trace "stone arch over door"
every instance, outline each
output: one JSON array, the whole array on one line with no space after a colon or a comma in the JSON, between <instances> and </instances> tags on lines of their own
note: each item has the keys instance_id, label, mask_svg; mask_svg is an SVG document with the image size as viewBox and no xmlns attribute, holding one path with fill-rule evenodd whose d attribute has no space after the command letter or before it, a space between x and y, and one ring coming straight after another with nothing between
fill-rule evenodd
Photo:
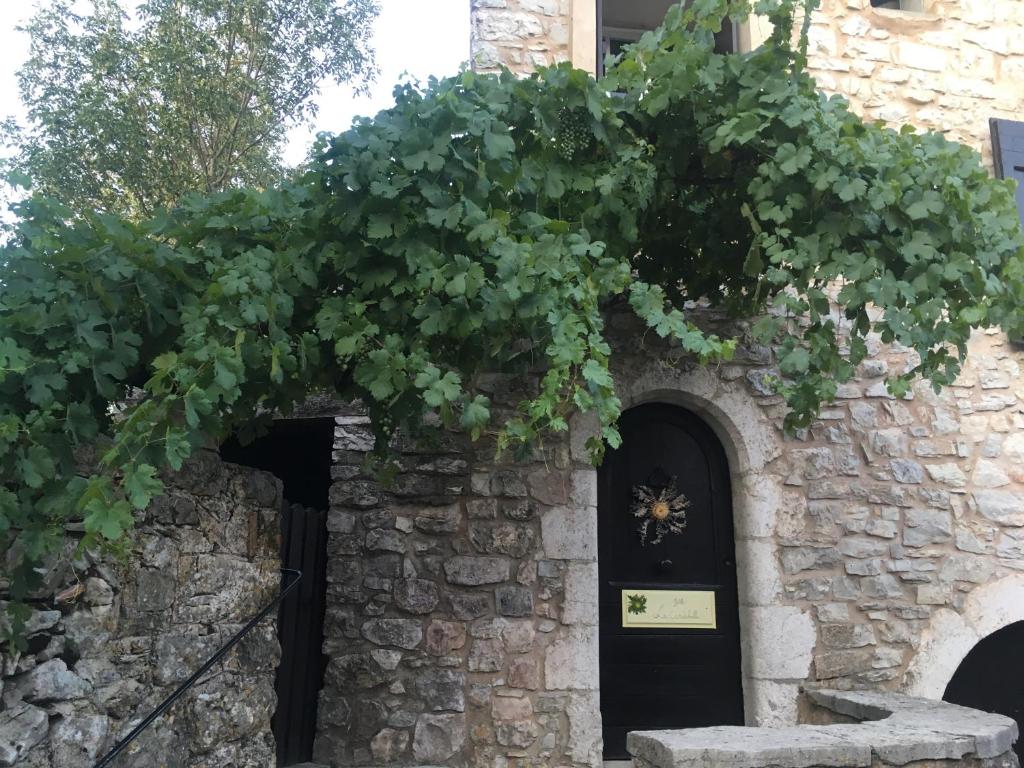
<instances>
[{"instance_id":1,"label":"stone arch over door","mask_svg":"<svg viewBox=\"0 0 1024 768\"><path fill-rule=\"evenodd\" d=\"M920 645L908 668L904 681L904 691L910 694L933 699L941 699L955 673L972 649L982 640L1003 628L1024 620L1024 574L1014 574L974 589L967 596L962 610L958 612L945 608L934 613Z\"/></svg>"},{"instance_id":2,"label":"stone arch over door","mask_svg":"<svg viewBox=\"0 0 1024 768\"><path fill-rule=\"evenodd\" d=\"M770 465L782 455L782 438L774 424L740 382L725 382L713 368L672 368L656 360L619 359L613 367L624 410L645 403L662 403L681 406L703 419L716 434L726 452L729 463L736 549L744 711L748 725L778 726L796 724L799 686L809 678L817 632L810 614L800 607L782 605L780 568L774 541L775 518L782 501L782 478L772 473ZM582 446L589 435L594 434L594 422L578 420L573 426L573 445Z\"/></svg>"}]
</instances>

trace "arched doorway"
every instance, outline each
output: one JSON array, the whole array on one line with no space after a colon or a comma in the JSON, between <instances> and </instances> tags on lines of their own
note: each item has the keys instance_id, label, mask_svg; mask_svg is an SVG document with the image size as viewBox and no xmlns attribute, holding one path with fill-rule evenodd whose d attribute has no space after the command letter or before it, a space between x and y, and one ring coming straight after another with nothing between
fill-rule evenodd
<instances>
[{"instance_id":1,"label":"arched doorway","mask_svg":"<svg viewBox=\"0 0 1024 768\"><path fill-rule=\"evenodd\" d=\"M1024 629L1024 621L1018 621L999 630L979 641L963 660L947 686L943 696L944 701L1011 717L1018 723L1018 728L1024 728ZM1024 761L1024 744L1019 740L1014 747L1019 759Z\"/></svg>"},{"instance_id":2,"label":"arched doorway","mask_svg":"<svg viewBox=\"0 0 1024 768\"><path fill-rule=\"evenodd\" d=\"M637 406L623 414L619 426L624 441L619 449L609 451L599 472L598 519L601 708L605 759L626 758L625 737L628 731L744 723L737 588L729 467L724 449L711 428L693 413L677 406L656 403Z\"/></svg>"}]
</instances>

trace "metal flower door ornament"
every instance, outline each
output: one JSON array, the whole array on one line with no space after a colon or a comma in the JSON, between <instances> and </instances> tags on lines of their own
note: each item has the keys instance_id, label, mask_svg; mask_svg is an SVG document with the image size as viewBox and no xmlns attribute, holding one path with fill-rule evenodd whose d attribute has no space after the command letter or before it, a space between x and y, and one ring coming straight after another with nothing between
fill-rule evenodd
<instances>
[{"instance_id":1,"label":"metal flower door ornament","mask_svg":"<svg viewBox=\"0 0 1024 768\"><path fill-rule=\"evenodd\" d=\"M653 483L649 480L647 484L638 484L632 488L633 502L631 508L632 515L640 521L636 529L642 546L647 546L649 536L651 545L657 545L668 535L681 534L687 525L686 509L690 506L690 502L685 495L677 491L676 478L672 477L667 483Z\"/></svg>"}]
</instances>

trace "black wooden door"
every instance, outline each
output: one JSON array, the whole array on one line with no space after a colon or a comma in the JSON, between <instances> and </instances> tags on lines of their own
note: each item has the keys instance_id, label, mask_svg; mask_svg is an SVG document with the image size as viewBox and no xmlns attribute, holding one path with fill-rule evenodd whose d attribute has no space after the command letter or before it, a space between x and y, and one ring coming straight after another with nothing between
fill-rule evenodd
<instances>
[{"instance_id":1,"label":"black wooden door","mask_svg":"<svg viewBox=\"0 0 1024 768\"><path fill-rule=\"evenodd\" d=\"M324 676L325 660L322 654L323 630L326 595L326 512L286 502L282 505L282 566L302 571L303 579L298 592L284 600L279 611L279 638L281 646L281 660L276 677L277 706L273 719L273 728L276 738L278 765L287 766L303 763L311 758L316 729L318 699Z\"/></svg>"},{"instance_id":2,"label":"black wooden door","mask_svg":"<svg viewBox=\"0 0 1024 768\"><path fill-rule=\"evenodd\" d=\"M600 682L605 758L626 758L625 737L628 731L743 723L736 573L728 464L722 446L708 426L689 411L668 405L650 404L628 410L620 420L622 447L608 452L599 474ZM714 596L714 628L639 628L623 626L635 620L624 611L623 594L668 590L685 592L684 601L711 591ZM668 524L681 522L678 512L655 506L663 499L669 507L685 506L685 528L673 532ZM639 519L633 513L645 508L657 514ZM642 542L639 527L648 519L646 542ZM657 543L659 517L663 539Z\"/></svg>"}]
</instances>

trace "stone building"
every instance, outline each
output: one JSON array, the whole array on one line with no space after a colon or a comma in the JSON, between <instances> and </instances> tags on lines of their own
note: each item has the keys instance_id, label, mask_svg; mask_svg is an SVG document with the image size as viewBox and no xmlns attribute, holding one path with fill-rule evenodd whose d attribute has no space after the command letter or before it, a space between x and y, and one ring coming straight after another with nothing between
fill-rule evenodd
<instances>
[{"instance_id":1,"label":"stone building","mask_svg":"<svg viewBox=\"0 0 1024 768\"><path fill-rule=\"evenodd\" d=\"M1019 706L1024 673L1018 649L1024 633L1024 354L999 331L977 333L961 380L938 395L922 384L900 401L887 394L883 377L910 364L911 351L877 343L857 375L809 428L790 438L783 434L784 404L765 383L776 365L773 350L748 343L727 366L694 367L669 345L639 339L635 317L620 312L609 319L614 375L624 406L624 446L595 470L583 448L595 424L576 417L566 437L543 444L529 462L495 461L493 445L449 434L433 446L399 444L400 473L383 486L365 469L373 437L359 409L317 402L284 427L297 439L224 455L279 474L285 499L326 508L325 601L320 679L305 687L317 713L307 756L329 766L412 765L590 768L624 755L626 730L722 724L790 726L813 708L806 692L821 689L896 691L1004 711ZM993 152L989 118L1012 121L1024 112L1024 4L1016 0L824 0L811 22L811 67L824 90L844 94L864 116L948 132L1008 172L1021 163ZM4 752L7 736L23 732L0 711L0 765L49 765L57 727L96 726L92 757L135 710L120 705L133 690L174 681L173 669L146 670L177 649L152 646L170 614L145 607L146 626L110 625L110 642L82 654L101 661L70 670L84 683L68 705L35 693L32 670L49 664L49 643L74 636L79 614L44 617L35 661L6 660L4 698L35 735ZM519 73L564 58L594 72L600 51L613 50L658 23L669 1L579 0L472 0L472 56L478 69L506 66ZM272 489L242 501L235 523L218 494L239 498L236 480L197 494L198 516L154 518L148 558L170 547L177 556L210 559L226 591L237 569L257 569L265 592L269 543L261 534L245 552L220 539L230 527L264 532ZM261 681L242 681L245 728L233 725L220 683L175 726L194 747L173 765L269 765L266 668ZM187 621L182 635L209 635L197 606L217 589L198 589L186 578L159 591ZM494 375L484 384L497 407L512 407L535 382ZM83 615L106 617L109 604L139 599L128 580L123 589L87 591ZM765 37L764 25L756 20L722 33L722 46L743 51ZM135 682L105 700L108 668L120 665ZM740 332L712 310L701 310L697 322L724 332Z\"/></svg>"},{"instance_id":2,"label":"stone building","mask_svg":"<svg viewBox=\"0 0 1024 768\"><path fill-rule=\"evenodd\" d=\"M370 437L358 413L339 417L331 500L326 651L330 659L321 700L315 759L337 765L405 764L592 766L621 755L626 729L736 722L759 725L792 725L804 706L801 688L878 688L967 702L976 692L964 679L986 674L984 659L1000 658L1002 680L1019 680L1024 670L1012 652L1024 622L1024 397L1020 353L1001 332L976 333L965 371L956 385L937 395L923 384L901 401L888 395L882 378L910 363L909 350L876 344L871 357L815 424L792 439L782 433L783 404L763 383L775 364L772 350L747 345L732 363L717 369L695 368L658 343L640 344L631 316L612 318L617 385L626 406L623 455L595 471L582 450L592 425L577 419L565 441L546 445L531 465L494 464L490 446L452 443L436 454L407 453L395 486L381 489L359 471ZM1024 6L1017 2L825 0L811 21L811 67L825 90L844 94L867 117L941 130L974 146L992 163L990 118L1014 119L1024 107ZM502 64L519 73L562 58L594 71L599 52L636 38L669 4L582 0L475 0L472 4L472 61L482 70ZM643 548L630 509L631 492L643 484L657 498L681 491L689 502L685 532ZM663 590L681 594L683 610L661 609L654 629L629 615L629 596L658 601ZM724 45L742 49L763 39L766 30L756 21L722 35ZM530 382L494 378L492 399L510 405ZM651 443L672 455L651 455ZM714 592L710 621L705 595ZM704 324L723 322L707 311Z\"/></svg>"}]
</instances>

